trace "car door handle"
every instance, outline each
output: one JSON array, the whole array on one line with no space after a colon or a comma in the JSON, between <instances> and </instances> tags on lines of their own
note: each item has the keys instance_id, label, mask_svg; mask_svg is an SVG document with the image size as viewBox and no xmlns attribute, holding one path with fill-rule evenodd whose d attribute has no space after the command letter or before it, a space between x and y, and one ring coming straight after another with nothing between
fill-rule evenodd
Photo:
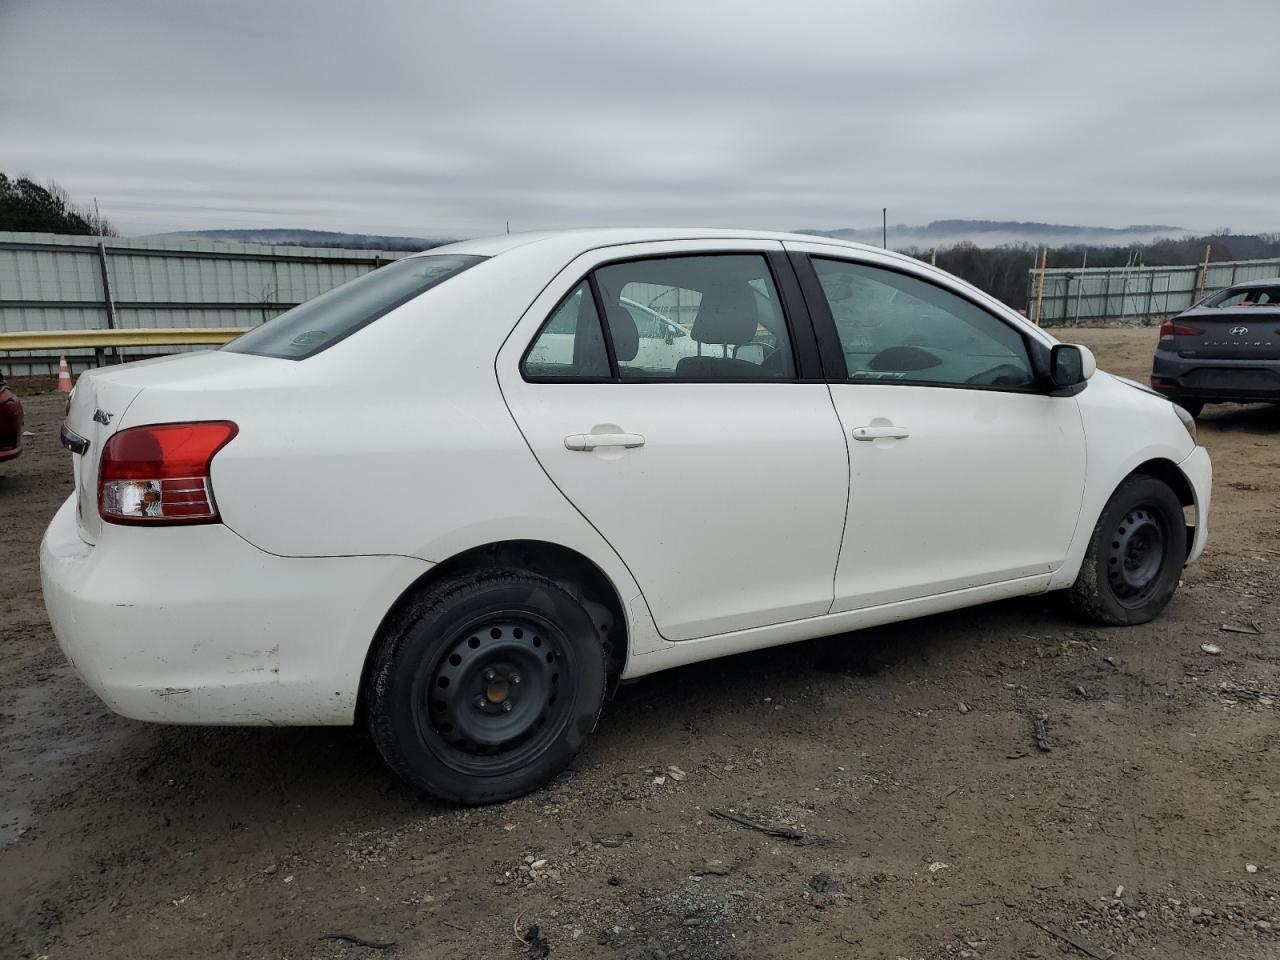
<instances>
[{"instance_id":1,"label":"car door handle","mask_svg":"<svg viewBox=\"0 0 1280 960\"><path fill-rule=\"evenodd\" d=\"M904 439L910 436L908 429L897 426L863 426L852 429L852 436L854 440L863 441L868 441L885 438Z\"/></svg>"},{"instance_id":2,"label":"car door handle","mask_svg":"<svg viewBox=\"0 0 1280 960\"><path fill-rule=\"evenodd\" d=\"M644 445L645 439L642 435L627 433L605 433L601 434L580 434L567 436L564 441L566 449L573 451L591 451L600 447L612 447L637 448Z\"/></svg>"}]
</instances>

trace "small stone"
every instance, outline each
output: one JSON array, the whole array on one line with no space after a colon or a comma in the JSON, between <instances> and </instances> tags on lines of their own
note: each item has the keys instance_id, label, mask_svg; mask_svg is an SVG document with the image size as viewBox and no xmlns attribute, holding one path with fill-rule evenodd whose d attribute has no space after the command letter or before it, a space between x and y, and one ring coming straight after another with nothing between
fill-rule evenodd
<instances>
[{"instance_id":1,"label":"small stone","mask_svg":"<svg viewBox=\"0 0 1280 960\"><path fill-rule=\"evenodd\" d=\"M660 775L653 778L653 785L660 786L664 785L667 779L666 776L662 776Z\"/></svg>"},{"instance_id":2,"label":"small stone","mask_svg":"<svg viewBox=\"0 0 1280 960\"><path fill-rule=\"evenodd\" d=\"M273 875L277 872L278 868L276 864L271 864L263 869L262 873L265 875Z\"/></svg>"},{"instance_id":3,"label":"small stone","mask_svg":"<svg viewBox=\"0 0 1280 960\"><path fill-rule=\"evenodd\" d=\"M949 868L950 866L940 861L934 861L929 864L928 868L928 872L935 873Z\"/></svg>"},{"instance_id":4,"label":"small stone","mask_svg":"<svg viewBox=\"0 0 1280 960\"><path fill-rule=\"evenodd\" d=\"M1125 889L1123 885L1118 885L1115 890L1114 897L1119 900L1123 894Z\"/></svg>"},{"instance_id":5,"label":"small stone","mask_svg":"<svg viewBox=\"0 0 1280 960\"><path fill-rule=\"evenodd\" d=\"M967 714L971 709L965 702L961 701L958 705L958 709L961 714Z\"/></svg>"},{"instance_id":6,"label":"small stone","mask_svg":"<svg viewBox=\"0 0 1280 960\"><path fill-rule=\"evenodd\" d=\"M1075 686L1074 691L1078 696L1085 697L1087 696L1087 690L1082 686Z\"/></svg>"},{"instance_id":7,"label":"small stone","mask_svg":"<svg viewBox=\"0 0 1280 960\"><path fill-rule=\"evenodd\" d=\"M1272 924L1265 920L1256 920L1253 925L1257 928L1263 930L1272 930Z\"/></svg>"},{"instance_id":8,"label":"small stone","mask_svg":"<svg viewBox=\"0 0 1280 960\"><path fill-rule=\"evenodd\" d=\"M529 864L531 870L537 870L547 866L548 861L545 857L534 861Z\"/></svg>"},{"instance_id":9,"label":"small stone","mask_svg":"<svg viewBox=\"0 0 1280 960\"><path fill-rule=\"evenodd\" d=\"M1196 907L1188 907L1188 915L1191 919L1195 919L1201 916L1204 912L1202 908Z\"/></svg>"},{"instance_id":10,"label":"small stone","mask_svg":"<svg viewBox=\"0 0 1280 960\"><path fill-rule=\"evenodd\" d=\"M1245 868L1246 872L1253 874L1258 871L1258 867L1254 864L1250 863L1246 863Z\"/></svg>"},{"instance_id":11,"label":"small stone","mask_svg":"<svg viewBox=\"0 0 1280 960\"><path fill-rule=\"evenodd\" d=\"M686 780L687 774L677 766L671 765L666 768L666 773L673 781L680 782Z\"/></svg>"},{"instance_id":12,"label":"small stone","mask_svg":"<svg viewBox=\"0 0 1280 960\"><path fill-rule=\"evenodd\" d=\"M1206 642L1207 643L1202 643L1200 649L1206 654L1214 656L1220 655L1222 652L1222 648L1217 644Z\"/></svg>"}]
</instances>

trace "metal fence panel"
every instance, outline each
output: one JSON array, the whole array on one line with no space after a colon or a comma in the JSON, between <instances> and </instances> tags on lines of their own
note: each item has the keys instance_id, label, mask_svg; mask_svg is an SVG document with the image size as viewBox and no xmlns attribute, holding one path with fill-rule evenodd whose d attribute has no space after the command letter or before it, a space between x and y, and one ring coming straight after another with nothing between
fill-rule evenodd
<instances>
[{"instance_id":1,"label":"metal fence panel","mask_svg":"<svg viewBox=\"0 0 1280 960\"><path fill-rule=\"evenodd\" d=\"M1175 315L1200 300L1203 264L1180 266L1089 268L1056 268L1045 271L1044 293L1038 316L1042 325L1112 323L1142 323ZM1210 263L1205 279L1205 295L1211 294L1246 280L1280 277L1280 258L1274 259ZM1039 272L1033 269L1028 275L1028 314L1034 317L1039 287Z\"/></svg>"},{"instance_id":2,"label":"metal fence panel","mask_svg":"<svg viewBox=\"0 0 1280 960\"><path fill-rule=\"evenodd\" d=\"M257 325L293 306L407 254L403 252L198 241L172 241L0 232L0 332L133 328L243 327ZM0 355L0 368L14 375L53 372L57 365L47 350ZM68 358L75 370L101 362L101 351ZM129 348L129 359L171 352L179 348Z\"/></svg>"}]
</instances>

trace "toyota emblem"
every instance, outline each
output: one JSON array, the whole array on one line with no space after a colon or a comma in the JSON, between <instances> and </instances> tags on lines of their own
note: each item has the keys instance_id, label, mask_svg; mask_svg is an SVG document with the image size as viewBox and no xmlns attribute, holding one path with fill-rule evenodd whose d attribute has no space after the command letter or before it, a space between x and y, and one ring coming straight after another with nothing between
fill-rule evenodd
<instances>
[{"instance_id":1,"label":"toyota emblem","mask_svg":"<svg viewBox=\"0 0 1280 960\"><path fill-rule=\"evenodd\" d=\"M1230 333L1234 336L1242 336L1248 334L1248 328L1245 326L1236 326L1230 329Z\"/></svg>"}]
</instances>

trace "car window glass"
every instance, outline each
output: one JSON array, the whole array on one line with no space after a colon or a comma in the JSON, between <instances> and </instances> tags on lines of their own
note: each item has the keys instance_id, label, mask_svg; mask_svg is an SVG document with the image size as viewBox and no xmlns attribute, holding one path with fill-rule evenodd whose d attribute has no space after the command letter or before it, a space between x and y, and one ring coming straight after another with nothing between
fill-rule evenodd
<instances>
[{"instance_id":1,"label":"car window glass","mask_svg":"<svg viewBox=\"0 0 1280 960\"><path fill-rule=\"evenodd\" d=\"M287 359L302 360L319 353L412 299L482 261L484 256L442 255L408 257L374 270L303 303L251 330L223 347L225 351Z\"/></svg>"},{"instance_id":2,"label":"car window glass","mask_svg":"<svg viewBox=\"0 0 1280 960\"><path fill-rule=\"evenodd\" d=\"M1217 308L1224 308L1258 306L1273 306L1280 302L1280 288L1252 287L1244 289L1229 290L1217 295L1204 305Z\"/></svg>"},{"instance_id":3,"label":"car window glass","mask_svg":"<svg viewBox=\"0 0 1280 960\"><path fill-rule=\"evenodd\" d=\"M609 379L611 374L599 318L588 283L583 281L561 301L544 324L525 355L521 368L526 378L583 379Z\"/></svg>"},{"instance_id":4,"label":"car window glass","mask_svg":"<svg viewBox=\"0 0 1280 960\"><path fill-rule=\"evenodd\" d=\"M814 258L813 264L832 313L851 381L896 382L1022 388L1032 384L1033 376L1026 346L1018 331L976 305L931 283L889 270L843 261Z\"/></svg>"},{"instance_id":5,"label":"car window glass","mask_svg":"<svg viewBox=\"0 0 1280 960\"><path fill-rule=\"evenodd\" d=\"M609 265L596 270L596 278L622 381L661 379L706 380L765 380L794 378L795 370L786 322L765 256L752 253L646 259Z\"/></svg>"}]
</instances>

